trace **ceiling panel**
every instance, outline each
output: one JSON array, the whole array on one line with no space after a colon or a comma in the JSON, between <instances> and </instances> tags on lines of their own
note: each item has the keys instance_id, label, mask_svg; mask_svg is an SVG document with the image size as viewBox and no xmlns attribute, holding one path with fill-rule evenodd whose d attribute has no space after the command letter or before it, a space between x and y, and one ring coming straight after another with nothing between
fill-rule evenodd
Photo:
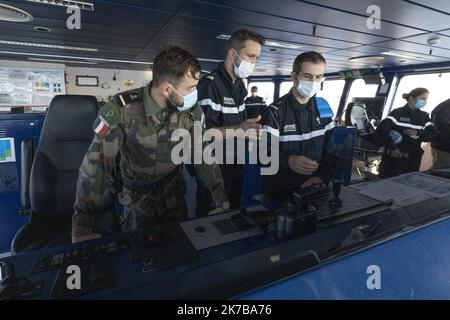
<instances>
[{"instance_id":1,"label":"ceiling panel","mask_svg":"<svg viewBox=\"0 0 450 320\"><path fill-rule=\"evenodd\" d=\"M376 44L373 46L380 47L390 49L398 50L407 51L411 53L415 53L421 55L429 56L430 46L426 45L416 44L418 43L409 42L401 40L394 40ZM433 57L437 57L450 58L450 50L443 49L439 48L433 48L432 55Z\"/></svg>"},{"instance_id":2,"label":"ceiling panel","mask_svg":"<svg viewBox=\"0 0 450 320\"><path fill-rule=\"evenodd\" d=\"M439 31L439 34L445 35L450 37L450 29L446 29L448 30Z\"/></svg>"},{"instance_id":3,"label":"ceiling panel","mask_svg":"<svg viewBox=\"0 0 450 320\"><path fill-rule=\"evenodd\" d=\"M97 7L94 13L82 13L81 28L84 28L84 24L100 24L106 26L111 26L120 27L126 29L131 29L152 30L161 28L164 24L168 22L172 16L172 14L167 14L134 8L126 8L106 5L102 5Z\"/></svg>"},{"instance_id":4,"label":"ceiling panel","mask_svg":"<svg viewBox=\"0 0 450 320\"><path fill-rule=\"evenodd\" d=\"M422 45L428 45L427 43L428 39L438 36L440 38L440 42L438 44L434 45L434 47L443 49L450 48L450 36L440 35L442 34L429 33L425 33L427 34L423 34L411 37L407 37L400 40L410 42L416 43Z\"/></svg>"},{"instance_id":5,"label":"ceiling panel","mask_svg":"<svg viewBox=\"0 0 450 320\"><path fill-rule=\"evenodd\" d=\"M158 13L151 10L146 10L130 7L119 7L95 2L95 12L85 11L81 11L81 29L89 28L91 24L101 25L106 32L109 27L128 29L155 30L160 28L172 17L171 13ZM34 18L33 24L38 24L40 18L44 19L50 24L65 27L66 21L69 16L66 12L66 8L57 6L52 6L22 1L19 3L16 1L2 1L2 3L15 6L32 14Z\"/></svg>"},{"instance_id":6,"label":"ceiling panel","mask_svg":"<svg viewBox=\"0 0 450 320\"><path fill-rule=\"evenodd\" d=\"M281 17L285 20L309 22L354 31L389 37L398 38L413 35L419 33L417 29L386 22L381 29L368 30L366 23L367 17L363 17L359 15L339 11L335 9L338 2L334 2L333 9L326 8L304 2L291 0L283 0L284 5L280 5L279 1L263 0L249 0L245 1L237 0L231 0L227 1L219 0L195 1L210 9L207 11L212 11L214 16L218 12L223 12L225 17L233 16L239 19L243 18L252 19L263 19L269 23L276 17Z\"/></svg>"},{"instance_id":7,"label":"ceiling panel","mask_svg":"<svg viewBox=\"0 0 450 320\"><path fill-rule=\"evenodd\" d=\"M369 44L382 41L386 41L389 37L379 36L367 33L363 33L355 31L352 31L341 29L318 25L316 29L316 34L317 36L333 38L334 39L344 41L355 42L361 44Z\"/></svg>"},{"instance_id":8,"label":"ceiling panel","mask_svg":"<svg viewBox=\"0 0 450 320\"><path fill-rule=\"evenodd\" d=\"M449 18L447 14L424 8L424 7L403 1L381 0L360 0L356 1L352 0L338 0L338 6L340 10L344 10L347 12L355 13L362 16L370 16L367 12L368 7L372 5L376 5L380 7L381 23L381 28L384 28L385 21L391 22L391 23L429 31L434 31L446 28L449 26L448 18ZM332 8L336 8L336 0L316 0L308 2ZM417 19L420 15L421 19Z\"/></svg>"},{"instance_id":9,"label":"ceiling panel","mask_svg":"<svg viewBox=\"0 0 450 320\"><path fill-rule=\"evenodd\" d=\"M87 51L81 50L61 49L33 47L29 46L12 45L0 44L0 50L10 50L14 49L16 51L30 52L53 53L57 52L69 55L82 56L97 57L100 55L106 55L111 58L115 58L118 56L125 57L128 59L135 56L140 52L140 48L130 48L118 47L115 49L110 46L104 46L97 44L98 51ZM51 45L77 46L79 43L70 42L56 41L50 40L45 43ZM12 37L4 36L3 38L6 40L10 40L21 41L21 37ZM79 48L85 48L84 46Z\"/></svg>"},{"instance_id":10,"label":"ceiling panel","mask_svg":"<svg viewBox=\"0 0 450 320\"><path fill-rule=\"evenodd\" d=\"M226 47L227 41L216 39L217 33L214 32L204 31L200 33L200 30L193 30L185 29L177 31L171 28L162 36L158 36L154 43L154 47L163 47L175 43L189 50L199 57L208 58L215 58L224 59L226 52ZM293 59L302 52L307 51L313 51L326 52L334 50L334 48L330 48L303 44L299 50L277 48L277 52L271 52L269 47L264 46L262 50L261 57L271 57L272 59L278 57L282 59L292 57ZM138 58L149 58L148 52L140 54ZM168 32L178 32L176 35Z\"/></svg>"},{"instance_id":11,"label":"ceiling panel","mask_svg":"<svg viewBox=\"0 0 450 320\"><path fill-rule=\"evenodd\" d=\"M25 60L28 56L47 55L54 55L70 57L72 60L77 57L81 57L79 59L86 60L82 58L96 58L103 59L98 52L77 52L59 49L35 48L29 47L7 46L0 46L0 51L14 52L21 53L27 53L27 55L15 54L19 57L22 56ZM121 52L105 51L107 52L103 55L108 57L108 59L112 59L129 60L130 54L128 53Z\"/></svg>"},{"instance_id":12,"label":"ceiling panel","mask_svg":"<svg viewBox=\"0 0 450 320\"><path fill-rule=\"evenodd\" d=\"M165 31L171 33L177 33L182 34L200 32L210 32L212 40L219 34L230 34L235 30L242 28L249 28L248 23L236 23L223 21L219 21L204 17L192 17L183 15L172 23ZM347 40L343 41L325 37L302 34L302 30L296 30L295 28L291 28L287 31L282 31L268 28L262 23L256 26L253 22L251 29L269 39L291 42L301 44L315 44L323 47L338 48L344 48L361 43L357 41ZM385 41L387 38L378 38L377 41ZM312 26L307 29L312 31Z\"/></svg>"},{"instance_id":13,"label":"ceiling panel","mask_svg":"<svg viewBox=\"0 0 450 320\"><path fill-rule=\"evenodd\" d=\"M152 11L156 13L160 13L171 14L175 13L179 8L186 0L169 0L165 1L155 0L77 0L82 2L94 3L94 11L97 12L105 7L115 7L121 10L128 8L141 10ZM42 4L35 4L26 0L6 0L1 2L12 2L15 6L26 5L35 5L43 8L48 10L56 8L65 11L65 8L58 7L58 6Z\"/></svg>"},{"instance_id":14,"label":"ceiling panel","mask_svg":"<svg viewBox=\"0 0 450 320\"><path fill-rule=\"evenodd\" d=\"M421 5L430 8L450 14L450 3L449 1L437 0L409 0L411 1L406 1L404 2L411 3Z\"/></svg>"},{"instance_id":15,"label":"ceiling panel","mask_svg":"<svg viewBox=\"0 0 450 320\"><path fill-rule=\"evenodd\" d=\"M259 13L247 10L243 10L221 5L216 5L198 1L194 1L182 14L184 16L196 17L209 19L211 24L214 21L219 22L244 23L250 26L257 26L260 24L267 28L276 29L274 30L291 31L306 34L312 34L313 27L310 23L292 20ZM261 8L260 4L255 8Z\"/></svg>"},{"instance_id":16,"label":"ceiling panel","mask_svg":"<svg viewBox=\"0 0 450 320\"><path fill-rule=\"evenodd\" d=\"M32 38L33 42L40 43L60 45L84 47L96 49L108 48L112 50L136 52L133 54L137 54L145 45L145 42L137 42L125 41L121 39L86 38L78 37L68 37L64 35L52 34L48 36L37 31ZM0 40L22 41L26 42L30 40L29 32L15 31L13 32L5 32L5 34L0 36Z\"/></svg>"},{"instance_id":17,"label":"ceiling panel","mask_svg":"<svg viewBox=\"0 0 450 320\"><path fill-rule=\"evenodd\" d=\"M399 65L406 64L412 64L423 63L430 62L428 63L448 61L448 58L436 57L432 57L428 60L423 60L415 58L415 56L424 57L428 57L428 55L420 55L413 53L400 50L390 50L386 48L375 46L358 46L360 47L355 47L349 50L338 50L328 54L333 55L334 58L340 57L349 59L348 58L360 56L371 55L378 55L386 51L393 51L400 54L404 55L409 57L399 57L384 55L385 59L383 63L395 64ZM399 62L403 60L407 60L404 64Z\"/></svg>"},{"instance_id":18,"label":"ceiling panel","mask_svg":"<svg viewBox=\"0 0 450 320\"><path fill-rule=\"evenodd\" d=\"M272 52L270 47L264 46L258 64L257 74L289 74L293 61L297 55L305 51L314 50L325 54L327 61L327 71L368 67L367 63L347 61L352 56L375 54L389 50L412 54L428 55L429 48L426 41L432 33L423 30L430 30L441 35L442 41L433 51L431 62L449 61L450 57L450 22L448 14L450 1L418 0L360 0L356 1L346 0L333 1L329 0L245 0L95 0L95 12L82 11L81 30L68 30L66 26L66 8L33 3L22 0L1 0L5 4L16 6L29 12L35 17L31 23L16 23L0 21L0 40L8 40L93 48L97 48L99 52L86 52L80 51L5 45L0 45L0 51L25 52L76 57L90 57L151 62L165 45L178 45L184 47L202 59L223 60L227 41L215 39L220 34L230 34L240 28L251 29L269 39L295 43L303 46L299 50L283 49ZM381 30L369 30L366 25L367 16L366 9L371 4L380 5L383 22ZM96 64L94 67L140 69L149 69L148 65L109 62ZM217 67L217 62L201 61L202 68L209 71ZM399 65L401 58L387 57L382 65ZM51 27L52 32L46 33L33 30L35 26ZM0 53L0 59L18 59L17 56ZM408 59L406 64L416 64L424 61ZM28 59L24 55L21 60Z\"/></svg>"},{"instance_id":19,"label":"ceiling panel","mask_svg":"<svg viewBox=\"0 0 450 320\"><path fill-rule=\"evenodd\" d=\"M96 0L94 2L96 6L103 5L113 5L117 7L132 7L140 9L146 9L156 11L160 11L168 13L172 13L176 12L179 8L186 0L168 0L164 1L158 0L100 0L102 1Z\"/></svg>"},{"instance_id":20,"label":"ceiling panel","mask_svg":"<svg viewBox=\"0 0 450 320\"><path fill-rule=\"evenodd\" d=\"M0 39L3 39L3 35L9 34L36 39L55 39L76 41L88 43L96 43L99 41L119 41L125 48L129 46L134 47L138 46L142 48L147 41L147 36L156 35L157 31L149 32L135 36L131 33L104 33L93 30L90 28L83 29L74 33L64 28L51 26L52 32L47 32L37 31L33 29L34 25L19 25L9 22L0 22L0 28L2 32L0 35Z\"/></svg>"}]
</instances>

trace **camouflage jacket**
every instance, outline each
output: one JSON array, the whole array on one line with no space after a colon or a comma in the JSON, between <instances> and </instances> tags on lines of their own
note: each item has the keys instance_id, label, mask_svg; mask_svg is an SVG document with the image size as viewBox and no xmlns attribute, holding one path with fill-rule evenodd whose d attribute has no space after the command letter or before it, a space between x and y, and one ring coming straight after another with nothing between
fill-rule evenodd
<instances>
[{"instance_id":1,"label":"camouflage jacket","mask_svg":"<svg viewBox=\"0 0 450 320\"><path fill-rule=\"evenodd\" d=\"M75 211L72 221L72 233L75 237L92 233L95 222L95 214L100 208L102 196L110 184L110 178L113 171L119 166L121 177L130 181L139 181L140 184L148 182L156 181L174 171L178 166L171 161L171 151L178 142L171 141L171 134L175 129L183 128L192 133L194 121L202 121L204 117L201 107L196 106L187 111L175 112L159 107L150 95L150 84L145 87L121 93L112 98L107 104L100 109L98 118L94 125L95 136L84 158L79 171L76 199L74 206ZM217 165L193 164L198 181L210 190L215 204L220 204L226 200L221 173ZM142 194L133 190L122 190L118 198L124 207L132 206Z\"/></svg>"}]
</instances>

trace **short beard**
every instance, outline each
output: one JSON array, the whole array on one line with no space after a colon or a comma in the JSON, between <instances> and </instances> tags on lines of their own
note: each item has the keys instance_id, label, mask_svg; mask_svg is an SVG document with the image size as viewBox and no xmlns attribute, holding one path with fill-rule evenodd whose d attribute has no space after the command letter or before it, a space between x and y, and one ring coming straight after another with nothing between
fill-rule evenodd
<instances>
[{"instance_id":1,"label":"short beard","mask_svg":"<svg viewBox=\"0 0 450 320\"><path fill-rule=\"evenodd\" d=\"M178 112L177 106L174 103L176 102L177 94L173 93L174 94L169 94L169 96L170 97L166 98L166 104L168 107L172 112Z\"/></svg>"}]
</instances>

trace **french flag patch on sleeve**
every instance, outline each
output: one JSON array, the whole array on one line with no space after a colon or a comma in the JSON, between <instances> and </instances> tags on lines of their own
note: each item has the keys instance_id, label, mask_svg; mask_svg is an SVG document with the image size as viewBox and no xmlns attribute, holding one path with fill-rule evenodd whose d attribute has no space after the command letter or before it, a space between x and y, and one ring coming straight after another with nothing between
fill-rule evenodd
<instances>
[{"instance_id":1,"label":"french flag patch on sleeve","mask_svg":"<svg viewBox=\"0 0 450 320\"><path fill-rule=\"evenodd\" d=\"M95 129L94 130L97 134L101 135L102 134L108 129L109 125L102 117L99 117L96 121L95 125Z\"/></svg>"}]
</instances>

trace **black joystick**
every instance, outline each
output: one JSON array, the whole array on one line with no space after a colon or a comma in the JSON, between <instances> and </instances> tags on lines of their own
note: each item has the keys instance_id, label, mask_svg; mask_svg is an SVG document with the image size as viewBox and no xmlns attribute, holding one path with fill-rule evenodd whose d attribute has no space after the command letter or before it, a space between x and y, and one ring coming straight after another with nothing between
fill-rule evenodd
<instances>
[{"instance_id":1,"label":"black joystick","mask_svg":"<svg viewBox=\"0 0 450 320\"><path fill-rule=\"evenodd\" d=\"M341 207L343 205L343 201L339 197L341 190L341 181L339 180L334 180L333 182L333 186L332 186L334 198L330 199L329 202L330 206L337 208Z\"/></svg>"},{"instance_id":2,"label":"black joystick","mask_svg":"<svg viewBox=\"0 0 450 320\"><path fill-rule=\"evenodd\" d=\"M15 277L15 272L13 264L1 262L0 267L0 300L13 299L17 297L19 289L19 279Z\"/></svg>"}]
</instances>

